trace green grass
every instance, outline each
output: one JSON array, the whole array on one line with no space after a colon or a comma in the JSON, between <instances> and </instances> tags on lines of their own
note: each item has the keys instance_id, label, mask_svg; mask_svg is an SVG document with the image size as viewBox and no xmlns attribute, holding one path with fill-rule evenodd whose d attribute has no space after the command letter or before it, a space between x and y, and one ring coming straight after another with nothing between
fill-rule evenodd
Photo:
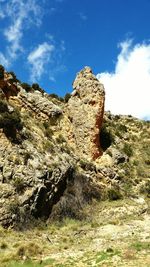
<instances>
[{"instance_id":1,"label":"green grass","mask_svg":"<svg viewBox=\"0 0 150 267\"><path fill-rule=\"evenodd\" d=\"M97 253L96 258L96 263L98 263L109 259L116 255L120 256L121 254L121 252L117 250L109 249L108 250L100 252Z\"/></svg>"},{"instance_id":2,"label":"green grass","mask_svg":"<svg viewBox=\"0 0 150 267\"><path fill-rule=\"evenodd\" d=\"M134 243L130 246L133 248L137 251L148 250L150 250L150 242L142 242L138 241Z\"/></svg>"}]
</instances>

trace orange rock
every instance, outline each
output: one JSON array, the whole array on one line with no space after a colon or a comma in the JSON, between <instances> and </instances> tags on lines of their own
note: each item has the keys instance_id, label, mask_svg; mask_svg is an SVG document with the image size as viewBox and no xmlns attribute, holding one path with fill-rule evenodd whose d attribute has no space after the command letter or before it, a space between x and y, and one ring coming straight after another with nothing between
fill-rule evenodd
<instances>
[{"instance_id":1,"label":"orange rock","mask_svg":"<svg viewBox=\"0 0 150 267\"><path fill-rule=\"evenodd\" d=\"M7 80L0 79L0 87L3 92L5 95L7 99L8 100L10 96L16 96L18 94L18 90L16 85L14 84L9 83Z\"/></svg>"},{"instance_id":2,"label":"orange rock","mask_svg":"<svg viewBox=\"0 0 150 267\"><path fill-rule=\"evenodd\" d=\"M81 155L89 159L91 158L95 160L97 158L103 153L100 146L100 131L102 124L104 109L105 94L103 86L93 74L91 69L89 67L85 67L85 68L79 72L73 84L73 88L74 90L70 99L68 103L68 117L70 121L70 129L67 136L73 136L74 140L72 140L75 144L75 148L79 153Z\"/></svg>"}]
</instances>

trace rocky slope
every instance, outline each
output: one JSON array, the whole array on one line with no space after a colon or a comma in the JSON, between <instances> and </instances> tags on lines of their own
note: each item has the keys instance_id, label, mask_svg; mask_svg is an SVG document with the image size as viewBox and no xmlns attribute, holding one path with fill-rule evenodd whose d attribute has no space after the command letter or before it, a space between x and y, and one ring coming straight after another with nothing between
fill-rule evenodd
<instances>
[{"instance_id":1,"label":"rocky slope","mask_svg":"<svg viewBox=\"0 0 150 267\"><path fill-rule=\"evenodd\" d=\"M1 70L0 81L0 198L0 223L7 228L10 225L21 228L27 227L32 223L38 219L46 220L61 219L67 216L82 219L86 217L86 213L84 209L87 204L91 203L93 199L102 200L108 199L113 200L128 197L137 197L141 194L148 197L150 194L150 123L139 120L130 116L114 116L109 113L104 113L104 104L105 96L103 87L92 73L91 69L86 66L77 76L73 85L73 92L68 102L64 102L47 94L42 91L27 88L16 79L13 75Z\"/></svg>"}]
</instances>

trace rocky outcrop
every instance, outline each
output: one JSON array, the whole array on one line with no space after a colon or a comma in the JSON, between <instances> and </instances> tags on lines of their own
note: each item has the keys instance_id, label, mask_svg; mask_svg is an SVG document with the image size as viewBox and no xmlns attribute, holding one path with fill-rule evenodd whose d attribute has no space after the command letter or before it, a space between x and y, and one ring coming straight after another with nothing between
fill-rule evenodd
<instances>
[{"instance_id":1,"label":"rocky outcrop","mask_svg":"<svg viewBox=\"0 0 150 267\"><path fill-rule=\"evenodd\" d=\"M10 82L6 80L0 79L0 88L4 94L7 100L8 99L9 99L10 96L16 96L18 93L18 89L16 85L15 84L11 84Z\"/></svg>"},{"instance_id":2,"label":"rocky outcrop","mask_svg":"<svg viewBox=\"0 0 150 267\"><path fill-rule=\"evenodd\" d=\"M85 157L89 159L95 159L99 157L102 153L100 145L100 131L102 123L104 110L104 106L105 94L103 86L93 74L91 69L89 67L85 67L81 72L79 72L73 84L73 92L71 97L69 100L67 110L68 108L68 117L70 121L70 125L68 128L68 139L70 143L75 143L75 147L81 156Z\"/></svg>"},{"instance_id":3,"label":"rocky outcrop","mask_svg":"<svg viewBox=\"0 0 150 267\"><path fill-rule=\"evenodd\" d=\"M62 114L62 109L50 101L47 97L47 93L43 94L39 91L36 90L28 93L25 91L19 82L13 82L13 76L5 71L4 76L4 77L0 79L0 98L2 99L6 98L8 100L10 104L15 105L21 110L27 110L33 113L37 118L46 119L57 117Z\"/></svg>"},{"instance_id":4,"label":"rocky outcrop","mask_svg":"<svg viewBox=\"0 0 150 267\"><path fill-rule=\"evenodd\" d=\"M51 219L57 218L62 219L67 216L82 219L84 216L84 207L94 199L106 199L115 200L127 195L134 196L130 189L137 184L136 192L141 192L141 176L145 179L142 183L142 192L146 192L149 197L149 128L149 123L139 122L130 116L126 117L116 116L106 113L103 120L104 103L105 95L103 86L96 78L89 67L85 67L77 76L73 84L74 89L71 97L67 103L51 98L45 93L38 92L37 90L28 92L24 90L19 82L11 83L17 86L17 92L12 90L8 98L6 94L8 89L8 83L11 82L11 77L5 75L3 81L6 86L6 92L1 83L0 98L1 102L0 117L0 224L6 227L10 225L22 227L27 227L29 223L38 218ZM140 142L144 136L144 142L140 147ZM103 149L103 154L100 158L101 152L101 145ZM102 119L103 121L103 127L101 129ZM141 168L142 172L138 172ZM12 135L13 126L14 130Z\"/></svg>"},{"instance_id":5,"label":"rocky outcrop","mask_svg":"<svg viewBox=\"0 0 150 267\"><path fill-rule=\"evenodd\" d=\"M76 170L76 165L78 161L78 152L87 157L95 158L100 155L99 132L103 116L104 102L104 91L102 86L92 73L91 68L86 68L79 73L74 83L74 92L66 108L62 109L62 104L56 102L56 104L51 101L46 93L42 93L38 91L26 92L18 82L10 84L9 75L5 75L5 79L1 80L2 97L7 98L8 101L4 101L7 106L7 117L14 113L17 107L22 124L22 128L20 129L18 142L13 142L9 139L1 126L0 132L0 197L0 223L4 226L15 225L20 226L26 224L34 218L63 218L63 216L71 216L81 218L84 205L92 200L92 198L101 198L101 187L95 178L97 172L90 166L91 171L86 166L83 172ZM72 134L76 150L73 152L70 147L71 142L67 142L68 134L66 124L61 128L61 123L66 117ZM16 91L12 89L16 87ZM66 130L66 135L63 134ZM10 85L15 87L9 87Z\"/></svg>"},{"instance_id":6,"label":"rocky outcrop","mask_svg":"<svg viewBox=\"0 0 150 267\"><path fill-rule=\"evenodd\" d=\"M83 218L83 207L94 198L100 199L101 195L101 187L92 176L88 170L85 174L80 174L75 168L71 162L71 156L67 162L64 158L57 164L48 159L51 156L48 156L46 162L46 155L43 153L39 153L36 148L31 145L24 144L21 149L17 146L13 146L3 138L3 145L0 149L0 222L4 227L13 226L21 229L30 225L34 218L51 219L57 218L61 219L67 216L79 218ZM31 150L31 154L30 155L29 146Z\"/></svg>"},{"instance_id":7,"label":"rocky outcrop","mask_svg":"<svg viewBox=\"0 0 150 267\"><path fill-rule=\"evenodd\" d=\"M37 117L43 119L47 119L57 117L62 114L62 109L55 104L50 101L46 96L47 95L43 96L41 92L37 91L30 93L25 92L25 89L24 91L20 85L20 91L17 97L11 97L10 100L10 104L12 100L12 102L16 102L17 106L18 106L22 109L30 111Z\"/></svg>"}]
</instances>

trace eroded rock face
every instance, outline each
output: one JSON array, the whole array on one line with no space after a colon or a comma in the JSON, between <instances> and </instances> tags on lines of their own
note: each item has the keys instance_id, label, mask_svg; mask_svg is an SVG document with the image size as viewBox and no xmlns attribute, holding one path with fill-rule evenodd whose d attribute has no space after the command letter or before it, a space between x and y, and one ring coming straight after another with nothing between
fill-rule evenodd
<instances>
[{"instance_id":1,"label":"eroded rock face","mask_svg":"<svg viewBox=\"0 0 150 267\"><path fill-rule=\"evenodd\" d=\"M79 72L73 84L73 88L74 90L70 99L68 103L68 117L70 121L70 128L68 132L68 138L71 142L75 142L76 148L82 156L91 159L96 159L102 154L100 146L100 141L99 135L102 123L104 110L104 106L105 94L103 86L93 74L91 69L89 67L85 67L81 72Z\"/></svg>"},{"instance_id":2,"label":"eroded rock face","mask_svg":"<svg viewBox=\"0 0 150 267\"><path fill-rule=\"evenodd\" d=\"M20 106L21 109L29 110L34 113L36 117L46 119L50 118L57 117L62 114L62 112L61 108L56 105L49 100L44 96L43 96L41 92L37 91L36 91L33 93L26 93L20 86L20 92L16 98L14 97L10 98L10 103L12 98L13 103L15 101L16 101L18 106Z\"/></svg>"},{"instance_id":3,"label":"eroded rock face","mask_svg":"<svg viewBox=\"0 0 150 267\"><path fill-rule=\"evenodd\" d=\"M67 161L64 159L56 166L52 168L52 164L50 161L46 163L45 154L37 152L36 148L32 148L32 154L28 155L28 159L26 159L27 147L23 149L20 148L7 143L5 139L5 146L1 147L0 152L0 224L4 226L4 227L13 226L18 229L22 229L28 226L33 219L33 218L54 219L56 218L61 219L67 216L78 218L78 219L83 217L83 209L85 205L91 202L93 198L100 199L102 190L101 185L97 183L95 178L91 176L92 172L88 171L83 174L78 173L72 165L71 162L71 158Z\"/></svg>"},{"instance_id":4,"label":"eroded rock face","mask_svg":"<svg viewBox=\"0 0 150 267\"><path fill-rule=\"evenodd\" d=\"M62 219L65 216L79 218L83 218L83 207L91 202L93 198L100 199L105 190L99 181L99 177L94 164L81 164L78 156L83 156L94 159L100 155L99 132L103 118L104 100L104 90L102 86L92 73L91 68L86 68L79 73L73 85L74 90L71 98L68 104L53 102L49 99L47 94L42 94L40 91L28 92L24 90L19 82L11 83L11 77L6 75L5 79L0 85L0 99L4 101L7 105L7 114L8 118L17 108L22 124L22 128L16 130L17 139L8 138L3 126L1 126L0 133L0 223L5 227L12 226L21 228L26 227L34 218L51 219L58 218ZM13 91L13 87L9 88L10 84L18 89ZM76 150L72 150L72 143L74 144ZM5 115L1 118L5 119Z\"/></svg>"}]
</instances>

